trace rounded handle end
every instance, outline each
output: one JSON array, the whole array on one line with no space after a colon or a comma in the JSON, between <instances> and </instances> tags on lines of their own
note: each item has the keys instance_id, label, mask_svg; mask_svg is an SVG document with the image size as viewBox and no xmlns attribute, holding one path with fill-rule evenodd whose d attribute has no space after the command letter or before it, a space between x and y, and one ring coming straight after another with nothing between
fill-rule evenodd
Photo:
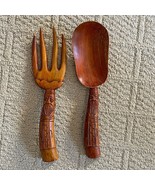
<instances>
[{"instance_id":1,"label":"rounded handle end","mask_svg":"<svg viewBox=\"0 0 155 185\"><path fill-rule=\"evenodd\" d=\"M53 148L49 149L40 150L41 152L42 160L45 162L50 162L58 160L59 156L58 155L57 149L56 148Z\"/></svg>"},{"instance_id":2,"label":"rounded handle end","mask_svg":"<svg viewBox=\"0 0 155 185\"><path fill-rule=\"evenodd\" d=\"M87 147L85 148L86 154L89 158L96 158L100 157L101 153L100 152L100 147L98 146L96 147Z\"/></svg>"}]
</instances>

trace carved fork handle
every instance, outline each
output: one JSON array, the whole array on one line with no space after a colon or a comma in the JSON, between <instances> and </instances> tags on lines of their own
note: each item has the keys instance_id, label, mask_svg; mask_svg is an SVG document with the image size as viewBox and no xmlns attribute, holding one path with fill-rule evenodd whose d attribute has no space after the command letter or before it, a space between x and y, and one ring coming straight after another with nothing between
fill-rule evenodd
<instances>
[{"instance_id":1,"label":"carved fork handle","mask_svg":"<svg viewBox=\"0 0 155 185\"><path fill-rule=\"evenodd\" d=\"M85 123L84 128L84 143L86 154L89 158L96 158L100 156L99 138L98 127L98 89L97 87L95 88L90 88L89 92L89 96L87 110Z\"/></svg>"},{"instance_id":2,"label":"carved fork handle","mask_svg":"<svg viewBox=\"0 0 155 185\"><path fill-rule=\"evenodd\" d=\"M39 132L39 143L41 154L43 161L48 162L50 162L58 159L58 153L56 147L55 135L54 130L54 120L55 102L55 90L49 89L45 91L44 98L44 102L41 114Z\"/></svg>"}]
</instances>

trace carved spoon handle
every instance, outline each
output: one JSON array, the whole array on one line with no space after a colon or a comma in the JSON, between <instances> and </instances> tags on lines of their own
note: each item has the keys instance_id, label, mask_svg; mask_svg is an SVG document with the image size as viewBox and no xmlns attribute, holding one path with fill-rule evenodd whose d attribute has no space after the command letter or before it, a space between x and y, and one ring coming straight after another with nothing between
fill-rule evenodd
<instances>
[{"instance_id":1,"label":"carved spoon handle","mask_svg":"<svg viewBox=\"0 0 155 185\"><path fill-rule=\"evenodd\" d=\"M54 128L54 120L55 102L55 90L49 89L45 91L44 98L44 102L41 114L39 132L39 142L41 154L43 161L48 162L50 162L58 159L58 153L56 147L55 137Z\"/></svg>"},{"instance_id":2,"label":"carved spoon handle","mask_svg":"<svg viewBox=\"0 0 155 185\"><path fill-rule=\"evenodd\" d=\"M84 142L86 154L89 158L96 158L100 156L99 138L98 129L98 89L97 87L95 88L90 88L89 92L89 96L87 110L86 118L85 122L84 131Z\"/></svg>"}]
</instances>

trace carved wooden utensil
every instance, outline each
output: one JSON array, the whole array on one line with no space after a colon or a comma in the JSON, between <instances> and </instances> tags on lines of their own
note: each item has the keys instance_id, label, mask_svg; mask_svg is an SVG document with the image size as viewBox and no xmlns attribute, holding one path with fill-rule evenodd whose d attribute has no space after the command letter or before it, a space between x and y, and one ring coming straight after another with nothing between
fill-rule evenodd
<instances>
[{"instance_id":1,"label":"carved wooden utensil","mask_svg":"<svg viewBox=\"0 0 155 185\"><path fill-rule=\"evenodd\" d=\"M41 70L38 69L38 63L37 50L36 37L34 34L32 45L32 60L33 72L36 83L42 88L45 89L44 99L44 103L41 114L39 129L39 143L41 154L43 161L48 162L50 162L58 159L58 153L56 147L55 135L54 130L54 122L55 100L55 90L60 87L63 83L64 76L66 71L66 45L64 36L62 34L62 47L61 58L62 62L59 70L57 66L58 52L58 45L57 41L56 32L54 28L53 29L53 47L52 62L51 69L48 69L47 62L46 49L42 31L40 28L40 46L42 65Z\"/></svg>"},{"instance_id":2,"label":"carved wooden utensil","mask_svg":"<svg viewBox=\"0 0 155 185\"><path fill-rule=\"evenodd\" d=\"M91 158L96 158L100 156L99 136L98 131L98 90L97 86L98 86L104 83L107 77L108 71L108 56L109 40L108 33L105 27L98 23L90 21L91 22L86 22L79 25L75 30L73 34L72 41L73 52L76 66L76 71L79 81L85 86L90 88L89 95L87 111L84 129L84 143L86 155Z\"/></svg>"}]
</instances>

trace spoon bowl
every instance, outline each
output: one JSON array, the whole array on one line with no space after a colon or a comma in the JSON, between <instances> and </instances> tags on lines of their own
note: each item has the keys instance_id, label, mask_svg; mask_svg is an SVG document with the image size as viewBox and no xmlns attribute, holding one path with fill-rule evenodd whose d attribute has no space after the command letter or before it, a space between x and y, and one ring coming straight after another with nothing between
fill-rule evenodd
<instances>
[{"instance_id":1,"label":"spoon bowl","mask_svg":"<svg viewBox=\"0 0 155 185\"><path fill-rule=\"evenodd\" d=\"M96 158L100 156L99 136L98 129L98 90L97 86L101 85L106 81L108 73L108 56L109 40L108 33L105 27L100 24L96 22L89 21L81 24L76 28L73 34L72 41L73 52L75 61L76 68L76 72L79 80L83 85L90 88L89 93L88 105L87 110L84 128L84 143L86 155L91 158Z\"/></svg>"},{"instance_id":2,"label":"spoon bowl","mask_svg":"<svg viewBox=\"0 0 155 185\"><path fill-rule=\"evenodd\" d=\"M76 69L77 75L81 83L85 86L91 88L93 88L100 85L104 83L107 77L108 71L108 50L109 44L108 33L106 29L100 24L96 22L85 22L78 26L75 30L73 34L72 42L73 48L74 57L76 65Z\"/></svg>"}]
</instances>

